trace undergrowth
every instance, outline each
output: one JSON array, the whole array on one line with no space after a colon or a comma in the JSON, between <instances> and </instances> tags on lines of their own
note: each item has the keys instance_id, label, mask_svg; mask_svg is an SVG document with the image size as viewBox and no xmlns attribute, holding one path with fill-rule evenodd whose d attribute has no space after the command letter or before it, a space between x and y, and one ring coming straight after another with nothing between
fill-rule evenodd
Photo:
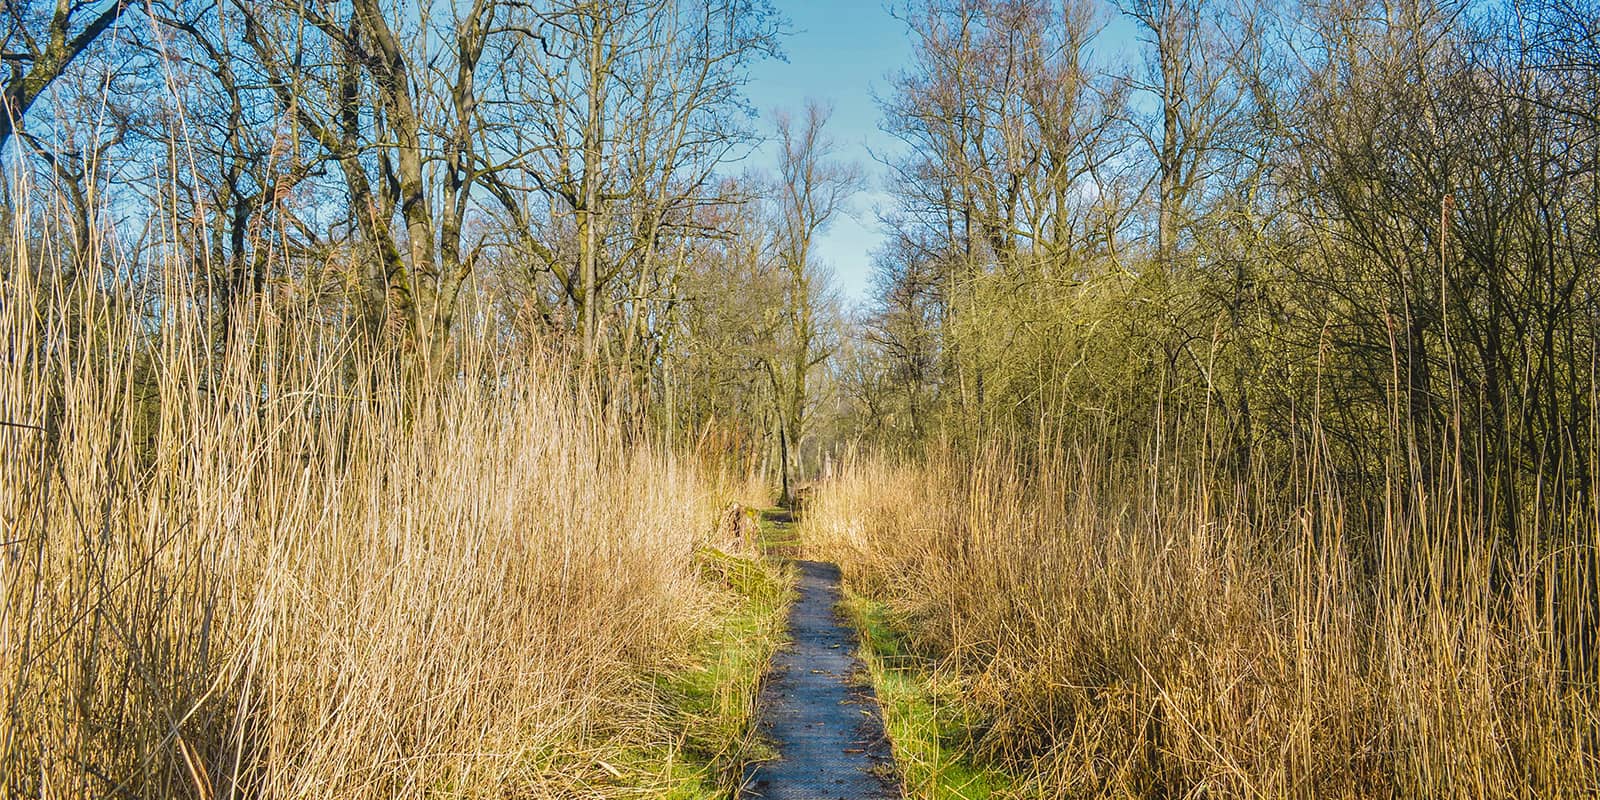
<instances>
[{"instance_id":1,"label":"undergrowth","mask_svg":"<svg viewBox=\"0 0 1600 800\"><path fill-rule=\"evenodd\" d=\"M725 798L738 789L747 763L770 756L770 748L757 736L754 724L760 686L771 657L785 639L785 612L792 596L793 578L789 571L766 559L727 553L714 548L703 548L696 555L704 579L719 587L722 597L717 622L694 645L686 662L660 672L655 679L660 698L681 734L680 740L644 754L647 761L672 766L673 783L660 795L669 798Z\"/></svg>"},{"instance_id":2,"label":"undergrowth","mask_svg":"<svg viewBox=\"0 0 1600 800\"><path fill-rule=\"evenodd\" d=\"M1399 497L1367 514L1312 470L1300 504L1269 504L1245 487L1237 497L1212 493L1213 479L1175 463L1139 471L1089 447L1074 456L1031 464L1009 453L933 453L921 462L857 461L817 490L807 520L807 552L841 563L848 587L871 603L858 607L897 749L916 785L939 797L946 763L980 765L1027 778L1026 797L1133 797L1588 797L1600 783L1600 685L1584 646L1594 588L1585 576L1596 542L1592 519L1542 531L1530 517L1517 545L1497 544L1467 505L1448 496Z\"/></svg>"},{"instance_id":3,"label":"undergrowth","mask_svg":"<svg viewBox=\"0 0 1600 800\"><path fill-rule=\"evenodd\" d=\"M464 324L440 368L423 368L405 352L374 344L361 324L318 295L274 292L218 310L189 278L180 241L152 265L108 245L105 270L128 281L77 280L54 249L50 214L17 213L0 273L0 573L0 797L334 798L723 796L746 750L754 687L773 642L782 581L762 563L716 555L715 510L749 489L736 477L628 428L556 354L531 341L508 346L488 322Z\"/></svg>"},{"instance_id":4,"label":"undergrowth","mask_svg":"<svg viewBox=\"0 0 1600 800\"><path fill-rule=\"evenodd\" d=\"M974 721L964 713L957 694L951 691L953 676L940 674L934 661L917 655L908 648L902 622L897 622L886 605L847 589L841 606L861 638L860 655L870 675L909 800L983 800L1024 797L1025 782L1001 769L975 764L969 755Z\"/></svg>"}]
</instances>

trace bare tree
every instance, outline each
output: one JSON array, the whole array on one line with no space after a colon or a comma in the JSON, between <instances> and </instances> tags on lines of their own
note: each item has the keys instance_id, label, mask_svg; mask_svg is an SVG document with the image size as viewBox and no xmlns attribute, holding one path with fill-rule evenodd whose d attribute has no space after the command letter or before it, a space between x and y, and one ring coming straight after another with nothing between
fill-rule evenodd
<instances>
[{"instance_id":1,"label":"bare tree","mask_svg":"<svg viewBox=\"0 0 1600 800\"><path fill-rule=\"evenodd\" d=\"M0 151L4 148L29 110L48 86L55 80L133 5L127 0L99 2L77 0L58 0L49 8L31 0L13 0L0 9L4 27L0 31L0 57L4 60L7 72L0 94Z\"/></svg>"},{"instance_id":2,"label":"bare tree","mask_svg":"<svg viewBox=\"0 0 1600 800\"><path fill-rule=\"evenodd\" d=\"M651 349L644 326L655 298L672 290L674 237L695 235L695 208L717 201L715 173L752 134L740 121L745 68L752 60L776 52L777 17L764 0L606 0L602 2L562 2L518 17L523 37L504 63L508 88L528 117L499 141L501 151L518 157L516 172L489 178L495 198L512 220L511 232L529 259L535 283L548 276L560 301L572 310L585 362L594 368L602 355L637 366Z\"/></svg>"},{"instance_id":3,"label":"bare tree","mask_svg":"<svg viewBox=\"0 0 1600 800\"><path fill-rule=\"evenodd\" d=\"M778 434L782 503L792 502L793 475L814 399L810 394L814 368L834 352L835 346L828 332L826 285L819 272L814 249L816 238L843 209L862 183L859 167L835 161L835 145L824 132L832 110L814 102L806 105L799 120L782 111L776 117L779 161L774 211L776 225L775 259L782 276L783 301L776 348L764 365L772 385Z\"/></svg>"},{"instance_id":4,"label":"bare tree","mask_svg":"<svg viewBox=\"0 0 1600 800\"><path fill-rule=\"evenodd\" d=\"M481 79L484 55L496 48L510 49L524 33L510 18L521 5L479 0L465 7L424 5L413 21L391 20L375 0L358 0L349 6L327 3L284 5L234 3L244 20L244 36L278 99L279 107L342 173L352 223L374 255L369 316L375 330L384 324L386 307L431 364L442 361L463 287L482 250L483 240L470 236L469 219L489 196L489 181L516 162L493 147L493 132L514 122L491 114L513 107L496 93L505 84Z\"/></svg>"},{"instance_id":5,"label":"bare tree","mask_svg":"<svg viewBox=\"0 0 1600 800\"><path fill-rule=\"evenodd\" d=\"M1154 181L1157 207L1156 266L1159 274L1171 273L1176 264L1180 235L1194 211L1195 195L1218 167L1213 163L1249 94L1240 85L1238 68L1242 55L1254 45L1257 34L1254 10L1247 5L1236 8L1205 0L1136 0L1120 4L1124 14L1135 22L1149 51L1145 75L1131 79L1131 85L1155 98L1157 107L1154 126L1135 126L1156 161Z\"/></svg>"},{"instance_id":6,"label":"bare tree","mask_svg":"<svg viewBox=\"0 0 1600 800\"><path fill-rule=\"evenodd\" d=\"M981 0L925 0L903 12L914 43L915 63L894 77L894 92L885 104L885 128L906 143L906 158L894 165L899 203L891 223L901 232L884 256L896 260L885 272L921 283L928 272L937 276L929 287L905 287L889 294L926 296L938 325L941 398L963 416L979 420L972 430L983 431L989 407L987 389L996 345L982 319L979 286L998 273L1022 286L1034 288L1077 279L1098 254L1115 250L1117 235L1130 210L1120 200L1125 144L1120 116L1127 93L1091 64L1090 47L1099 29L1100 15L1091 3Z\"/></svg>"}]
</instances>

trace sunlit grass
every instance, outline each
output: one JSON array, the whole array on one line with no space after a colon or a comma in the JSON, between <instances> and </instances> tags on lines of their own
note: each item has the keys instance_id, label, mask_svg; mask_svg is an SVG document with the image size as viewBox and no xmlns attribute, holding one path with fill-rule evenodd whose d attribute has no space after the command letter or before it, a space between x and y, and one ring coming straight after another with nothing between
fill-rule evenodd
<instances>
[{"instance_id":1,"label":"sunlit grass","mask_svg":"<svg viewBox=\"0 0 1600 800\"><path fill-rule=\"evenodd\" d=\"M1023 781L998 769L975 765L968 743L970 719L964 718L958 696L942 687L934 663L907 650L903 631L891 621L888 607L848 590L841 605L861 639L860 655L871 677L898 767L910 798L917 800L981 800L1021 796Z\"/></svg>"},{"instance_id":2,"label":"sunlit grass","mask_svg":"<svg viewBox=\"0 0 1600 800\"><path fill-rule=\"evenodd\" d=\"M772 656L785 639L785 613L792 596L793 577L788 570L763 559L730 554L707 548L697 556L705 576L724 589L723 609L716 624L696 642L686 663L661 672L656 679L661 696L682 736L679 746L665 754L689 769L684 782L673 788L673 797L720 797L737 788L747 763L767 757L770 750L756 734L755 723L760 685Z\"/></svg>"}]
</instances>

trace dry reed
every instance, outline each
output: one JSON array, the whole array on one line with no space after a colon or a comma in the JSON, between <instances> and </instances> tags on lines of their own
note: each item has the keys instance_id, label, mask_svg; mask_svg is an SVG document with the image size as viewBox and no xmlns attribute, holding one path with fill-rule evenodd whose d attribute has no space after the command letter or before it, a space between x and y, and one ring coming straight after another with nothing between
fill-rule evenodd
<instances>
[{"instance_id":1,"label":"dry reed","mask_svg":"<svg viewBox=\"0 0 1600 800\"><path fill-rule=\"evenodd\" d=\"M699 470L636 438L632 444L573 391L567 375L530 348L509 348L469 322L450 368L431 378L399 366L406 357L367 348L338 303L292 282L271 286L255 301L224 310L209 306L174 223L163 255L132 260L110 232L95 235L95 270L75 269L47 209L24 209L11 218L0 285L0 688L0 797L231 797L608 796L653 780L606 761L613 754L678 746L648 675L678 658L719 599L690 559L724 497ZM223 313L233 323L226 343L217 335ZM18 184L12 197L37 196Z\"/></svg>"},{"instance_id":2,"label":"dry reed","mask_svg":"<svg viewBox=\"0 0 1600 800\"><path fill-rule=\"evenodd\" d=\"M1492 536L1455 481L1437 495L1403 488L1361 510L1311 457L1278 475L1260 474L1218 497L1219 478L1195 463L1131 465L1090 444L1069 454L1023 462L995 447L965 459L948 450L908 465L863 457L819 488L805 532L812 553L841 561L856 590L886 602L918 651L937 660L939 680L957 685L960 709L976 721L969 756L1011 766L1035 795L1059 797L1581 797L1600 791L1600 697L1592 652L1595 560L1600 541L1592 511L1555 531L1525 519L1514 546ZM1265 489L1288 481L1293 503Z\"/></svg>"}]
</instances>

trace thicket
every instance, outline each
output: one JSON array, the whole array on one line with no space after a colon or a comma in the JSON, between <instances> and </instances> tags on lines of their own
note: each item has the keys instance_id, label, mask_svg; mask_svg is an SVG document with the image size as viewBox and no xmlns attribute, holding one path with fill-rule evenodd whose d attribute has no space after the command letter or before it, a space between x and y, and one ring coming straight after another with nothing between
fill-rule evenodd
<instances>
[{"instance_id":1,"label":"thicket","mask_svg":"<svg viewBox=\"0 0 1600 800\"><path fill-rule=\"evenodd\" d=\"M961 1L914 4L906 15L917 53L886 104L889 127L915 146L899 171L896 241L880 255L880 296L842 376L868 457L819 490L811 531L819 551L840 557L863 592L889 602L924 657L934 658L974 719L968 752L1017 769L1049 795L1578 796L1596 787L1600 588L1600 381L1600 176L1593 109L1600 86L1600 15L1583 3L1242 6L1197 2L1050 5ZM1136 37L1143 62L1109 63L1096 48L1108 19Z\"/></svg>"}]
</instances>

